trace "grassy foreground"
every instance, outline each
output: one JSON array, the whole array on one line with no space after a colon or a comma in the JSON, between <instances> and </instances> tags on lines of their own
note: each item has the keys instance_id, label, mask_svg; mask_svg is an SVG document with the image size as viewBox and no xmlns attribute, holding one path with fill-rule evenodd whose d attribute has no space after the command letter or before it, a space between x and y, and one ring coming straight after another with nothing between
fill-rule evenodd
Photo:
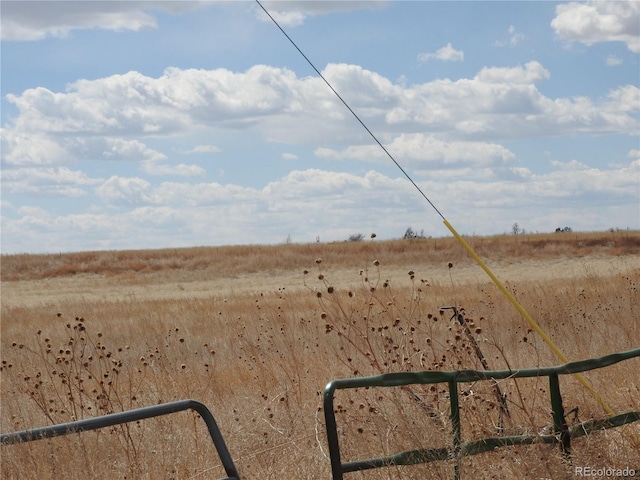
<instances>
[{"instance_id":1,"label":"grassy foreground","mask_svg":"<svg viewBox=\"0 0 640 480\"><path fill-rule=\"evenodd\" d=\"M377 240L323 244L174 249L142 251L2 256L1 364L1 430L7 432L187 398L200 400L212 410L242 477L247 479L330 478L320 393L330 379L392 371L482 369L468 336L441 306L463 307L472 333L492 369L550 366L561 363L492 283L461 274L473 265L455 239ZM595 357L640 346L640 232L477 237L467 240L489 266L520 266L505 284L567 357L573 360ZM2 479L60 478L221 478L224 474L202 421L191 413L183 413L100 431L0 448ZM344 459L367 458L406 449L447 445L451 438L446 386L339 392L335 400ZM640 470L640 453L632 438L640 438L640 427L634 425L575 439L570 465L555 446L537 445L504 449L462 460L462 479L575 478L575 466ZM503 382L500 387L507 396L510 416L500 415L492 384L479 382L461 394L463 440L497 435L499 423L508 434L543 432L552 422L546 378ZM634 359L586 375L594 388L616 412L640 410L639 360ZM452 463L441 462L415 467L390 468L346 475L353 479L452 478ZM603 410L574 378L562 379L565 410L578 409L568 417L570 423L606 416ZM190 295L193 285L221 285L208 292ZM83 295L68 295L64 285L84 285ZM30 288L41 291L41 298L20 295ZM124 286L136 294L111 295Z\"/></svg>"}]
</instances>

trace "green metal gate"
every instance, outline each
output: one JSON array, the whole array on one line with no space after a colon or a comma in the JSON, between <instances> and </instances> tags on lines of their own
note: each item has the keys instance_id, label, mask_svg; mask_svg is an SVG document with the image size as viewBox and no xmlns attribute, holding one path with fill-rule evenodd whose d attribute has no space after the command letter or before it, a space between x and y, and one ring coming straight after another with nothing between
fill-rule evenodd
<instances>
[{"instance_id":1,"label":"green metal gate","mask_svg":"<svg viewBox=\"0 0 640 480\"><path fill-rule=\"evenodd\" d=\"M617 427L640 420L640 411L632 411L603 419L587 421L568 429L565 419L559 382L559 375L569 375L605 367L640 355L640 348L598 358L568 363L557 367L518 370L486 371L467 370L453 371L431 371L391 373L367 377L342 379L331 381L325 388L323 397L327 436L333 480L342 480L345 473L390 466L418 464L441 460L455 460L454 470L455 478L460 479L460 470L459 461L463 457L490 451L500 447L541 443L553 444L558 443L563 452L569 453L571 439L599 430ZM398 387L416 384L439 384L448 383L450 406L450 418L453 434L452 447L442 447L411 450L381 457L351 461L343 463L341 459L336 419L334 409L334 395L336 390L375 387ZM461 442L461 426L458 399L458 384L486 380L493 381L510 378L527 378L530 377L549 377L550 399L553 416L554 433L546 435L522 435L491 437L465 442Z\"/></svg>"},{"instance_id":2,"label":"green metal gate","mask_svg":"<svg viewBox=\"0 0 640 480\"><path fill-rule=\"evenodd\" d=\"M170 414L187 410L194 410L199 414L206 424L217 452L227 476L220 480L240 480L239 475L216 422L210 410L203 404L197 401L188 399L125 411L86 419L55 425L10 433L0 435L0 445L7 445L33 441L48 438L99 429L107 427Z\"/></svg>"}]
</instances>

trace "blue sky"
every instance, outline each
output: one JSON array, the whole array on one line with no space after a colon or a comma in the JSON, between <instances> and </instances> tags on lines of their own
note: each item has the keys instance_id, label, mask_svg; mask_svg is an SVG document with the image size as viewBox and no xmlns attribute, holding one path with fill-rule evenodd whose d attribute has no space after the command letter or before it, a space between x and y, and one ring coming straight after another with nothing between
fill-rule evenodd
<instances>
[{"instance_id":1,"label":"blue sky","mask_svg":"<svg viewBox=\"0 0 640 480\"><path fill-rule=\"evenodd\" d=\"M262 244L346 240L351 234L376 232L380 239L401 237L408 226L429 236L449 235L441 219L254 2L84 1L1 1L2 144L2 253L135 249L228 244ZM640 2L391 2L267 1L262 3L455 228L464 235L506 234L516 222L528 232L548 232L567 225L575 230L640 229Z\"/></svg>"}]
</instances>

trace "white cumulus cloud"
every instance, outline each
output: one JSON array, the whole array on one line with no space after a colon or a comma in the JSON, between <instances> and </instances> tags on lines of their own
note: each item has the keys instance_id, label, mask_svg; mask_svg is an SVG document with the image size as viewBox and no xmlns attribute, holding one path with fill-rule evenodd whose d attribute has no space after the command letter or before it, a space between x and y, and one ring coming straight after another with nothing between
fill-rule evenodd
<instances>
[{"instance_id":1,"label":"white cumulus cloud","mask_svg":"<svg viewBox=\"0 0 640 480\"><path fill-rule=\"evenodd\" d=\"M514 26L510 25L508 29L508 40L496 40L495 45L499 47L503 47L507 46L510 47L514 47L520 43L525 38L524 34L518 32Z\"/></svg>"},{"instance_id":2,"label":"white cumulus cloud","mask_svg":"<svg viewBox=\"0 0 640 480\"><path fill-rule=\"evenodd\" d=\"M277 0L275 1L263 0L261 4L281 27L296 27L302 25L307 18L319 15L325 15L337 12L346 12L363 9L375 9L384 8L387 1L368 2L343 0L338 2L334 1L310 1L288 0ZM257 18L263 21L272 21L261 7L256 6L254 10Z\"/></svg>"},{"instance_id":3,"label":"white cumulus cloud","mask_svg":"<svg viewBox=\"0 0 640 480\"><path fill-rule=\"evenodd\" d=\"M196 146L189 150L183 151L182 153L187 154L191 154L212 153L217 153L222 152L220 148L214 145L196 145Z\"/></svg>"},{"instance_id":4,"label":"white cumulus cloud","mask_svg":"<svg viewBox=\"0 0 640 480\"><path fill-rule=\"evenodd\" d=\"M33 208L21 207L17 214L3 219L3 231L20 232L20 236L13 235L2 245L7 252L76 251L81 248L126 249L142 244L147 248L161 248L199 244L217 245L242 242L257 244L282 242L289 233L295 242L314 241L317 234L322 241L343 240L357 231L376 231L381 238L399 238L408 225L427 230L427 234L441 235L444 227L405 178L387 176L374 170L360 174L314 169L293 171L258 188L248 188L233 184L166 182L154 186L139 178L111 177L98 187L99 193L113 210L109 215L98 213L56 214L43 207ZM577 230L591 230L596 225L626 226L629 215L637 215L637 180L640 173L640 159L607 169L591 168L576 160L555 163L552 172L535 174L515 167L513 180L494 177L478 182L472 173L467 179L429 177L417 182L455 227L465 226L461 233L495 233L496 219L505 219L504 230L508 231L512 224L513 205L518 205L516 220L529 231L551 232L559 225L568 225ZM581 200L581 211L590 211L590 216L578 217L573 207L564 203ZM48 240L42 243L43 233Z\"/></svg>"},{"instance_id":5,"label":"white cumulus cloud","mask_svg":"<svg viewBox=\"0 0 640 480\"><path fill-rule=\"evenodd\" d=\"M434 59L444 61L464 61L464 52L460 50L457 50L453 47L451 41L443 47L433 52L426 53L422 53L418 55L418 61L422 63L427 62Z\"/></svg>"},{"instance_id":6,"label":"white cumulus cloud","mask_svg":"<svg viewBox=\"0 0 640 480\"><path fill-rule=\"evenodd\" d=\"M618 57L614 55L608 55L606 59L605 60L605 64L608 66L617 66L622 64L623 60Z\"/></svg>"},{"instance_id":7,"label":"white cumulus cloud","mask_svg":"<svg viewBox=\"0 0 640 480\"><path fill-rule=\"evenodd\" d=\"M549 79L550 75L549 71L542 66L538 61L530 61L523 66L512 67L486 67L481 70L475 78L482 82L491 83L526 84L530 84Z\"/></svg>"},{"instance_id":8,"label":"white cumulus cloud","mask_svg":"<svg viewBox=\"0 0 640 480\"><path fill-rule=\"evenodd\" d=\"M148 203L150 200L149 192L151 188L151 184L147 181L141 178L131 177L128 178L116 176L112 176L96 188L96 194L107 204L135 206Z\"/></svg>"},{"instance_id":9,"label":"white cumulus cloud","mask_svg":"<svg viewBox=\"0 0 640 480\"><path fill-rule=\"evenodd\" d=\"M75 30L96 28L114 31L138 31L142 29L157 28L157 20L152 12L163 12L176 13L199 6L202 2L129 1L38 1L36 9L33 1L2 1L1 32L1 39L12 41L30 41L41 40L47 37L66 37Z\"/></svg>"},{"instance_id":10,"label":"white cumulus cloud","mask_svg":"<svg viewBox=\"0 0 640 480\"><path fill-rule=\"evenodd\" d=\"M92 179L84 172L77 170L72 170L66 167L29 167L3 170L1 179L3 192L10 193L28 195L32 197L79 197L87 195L87 188L102 181L98 179Z\"/></svg>"},{"instance_id":11,"label":"white cumulus cloud","mask_svg":"<svg viewBox=\"0 0 640 480\"><path fill-rule=\"evenodd\" d=\"M461 167L466 165L483 166L499 164L513 160L514 154L501 145L486 142L460 141L446 141L431 135L419 134L401 134L384 147L397 159L403 164L419 170L442 167L446 165ZM340 151L324 148L317 149L315 153L320 158L339 160L352 159L367 161L375 160L386 163L387 158L383 151L376 145L366 145L364 146L352 146Z\"/></svg>"},{"instance_id":12,"label":"white cumulus cloud","mask_svg":"<svg viewBox=\"0 0 640 480\"><path fill-rule=\"evenodd\" d=\"M556 17L552 20L551 25L559 37L571 41L576 41L588 45L592 45L596 43L616 41L625 43L630 51L640 54L640 4L637 0L619 1L594 1L582 2L560 3L556 8Z\"/></svg>"}]
</instances>

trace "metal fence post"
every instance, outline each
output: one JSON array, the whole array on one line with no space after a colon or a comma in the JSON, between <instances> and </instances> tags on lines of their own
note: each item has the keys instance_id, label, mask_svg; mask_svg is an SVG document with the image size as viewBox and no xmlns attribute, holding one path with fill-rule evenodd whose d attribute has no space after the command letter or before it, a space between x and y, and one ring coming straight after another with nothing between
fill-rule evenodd
<instances>
[{"instance_id":1,"label":"metal fence post","mask_svg":"<svg viewBox=\"0 0 640 480\"><path fill-rule=\"evenodd\" d=\"M461 445L461 426L457 382L455 377L449 380L449 386L450 404L451 414L450 412L453 434L453 444L454 468L454 474L455 480L460 480L460 454L459 456Z\"/></svg>"},{"instance_id":2,"label":"metal fence post","mask_svg":"<svg viewBox=\"0 0 640 480\"><path fill-rule=\"evenodd\" d=\"M554 432L560 437L560 446L562 453L568 456L570 453L570 443L571 439L565 417L563 408L559 382L559 377L557 373L551 373L549 377L550 393L554 427Z\"/></svg>"},{"instance_id":3,"label":"metal fence post","mask_svg":"<svg viewBox=\"0 0 640 480\"><path fill-rule=\"evenodd\" d=\"M332 476L333 480L343 480L343 470L341 462L339 443L336 420L334 412L334 400L335 386L334 382L329 382L325 388L323 398L323 405L325 420L325 425L331 465Z\"/></svg>"}]
</instances>

